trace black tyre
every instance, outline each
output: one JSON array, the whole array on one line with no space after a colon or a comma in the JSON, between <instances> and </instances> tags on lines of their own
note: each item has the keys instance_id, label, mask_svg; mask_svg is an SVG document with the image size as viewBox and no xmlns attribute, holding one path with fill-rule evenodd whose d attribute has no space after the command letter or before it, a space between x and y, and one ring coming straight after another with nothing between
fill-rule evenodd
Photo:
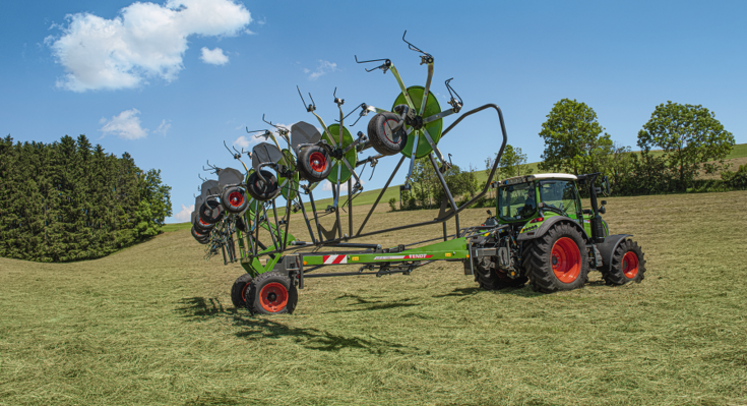
<instances>
[{"instance_id":1,"label":"black tyre","mask_svg":"<svg viewBox=\"0 0 747 406\"><path fill-rule=\"evenodd\" d=\"M639 282L644 279L645 265L644 253L635 241L628 239L620 243L613 253L610 266L602 272L603 278L608 285L622 285L631 282Z\"/></svg>"},{"instance_id":2,"label":"black tyre","mask_svg":"<svg viewBox=\"0 0 747 406\"><path fill-rule=\"evenodd\" d=\"M293 313L297 304L298 296L297 289L288 276L276 271L271 271L260 275L251 282L250 287L246 289L245 300L247 308L252 314L274 314Z\"/></svg>"},{"instance_id":3,"label":"black tyre","mask_svg":"<svg viewBox=\"0 0 747 406\"><path fill-rule=\"evenodd\" d=\"M588 280L589 263L585 243L579 231L573 225L562 223L556 223L542 236L529 242L523 252L523 265L531 282L532 288L537 291L548 293L557 291L570 290L582 287Z\"/></svg>"},{"instance_id":4,"label":"black tyre","mask_svg":"<svg viewBox=\"0 0 747 406\"><path fill-rule=\"evenodd\" d=\"M195 222L193 224L194 229L200 234L209 234L209 233L215 226L214 224L210 224L203 221L200 218L196 218Z\"/></svg>"},{"instance_id":5,"label":"black tyre","mask_svg":"<svg viewBox=\"0 0 747 406\"><path fill-rule=\"evenodd\" d=\"M329 175L333 168L333 164L327 150L320 146L315 145L302 148L298 158L298 167L300 176L312 182L319 182L325 180Z\"/></svg>"},{"instance_id":6,"label":"black tyre","mask_svg":"<svg viewBox=\"0 0 747 406\"><path fill-rule=\"evenodd\" d=\"M195 240L196 240L202 244L206 244L209 239L209 232L205 233L196 230L194 226L193 226L191 230L191 233Z\"/></svg>"},{"instance_id":7,"label":"black tyre","mask_svg":"<svg viewBox=\"0 0 747 406\"><path fill-rule=\"evenodd\" d=\"M475 280L483 290L498 290L506 288L519 288L524 286L528 281L527 276L521 276L515 279L510 278L505 272L496 267L496 257L484 257L479 260L473 260L473 268L475 276Z\"/></svg>"},{"instance_id":8,"label":"black tyre","mask_svg":"<svg viewBox=\"0 0 747 406\"><path fill-rule=\"evenodd\" d=\"M399 116L393 113L378 113L369 121L368 130L368 137L374 149L381 154L386 155L393 155L403 150L407 143L407 135L404 126L400 126L396 131L392 129L399 125L401 120Z\"/></svg>"},{"instance_id":9,"label":"black tyre","mask_svg":"<svg viewBox=\"0 0 747 406\"><path fill-rule=\"evenodd\" d=\"M265 179L260 178L257 172L253 172L249 177L247 183L247 191L249 195L258 200L265 201L272 199L278 194L279 190L277 179L274 174L268 171L262 170L260 172Z\"/></svg>"},{"instance_id":10,"label":"black tyre","mask_svg":"<svg viewBox=\"0 0 747 406\"><path fill-rule=\"evenodd\" d=\"M252 276L250 274L246 273L237 278L233 284L231 291L231 296L232 302L237 311L242 308L246 308L246 300L245 302L246 291L249 287L252 280Z\"/></svg>"},{"instance_id":11,"label":"black tyre","mask_svg":"<svg viewBox=\"0 0 747 406\"><path fill-rule=\"evenodd\" d=\"M205 201L200 207L198 212L198 216L201 221L205 223L213 225L220 221L223 217L223 211L219 202L214 199L210 199Z\"/></svg>"},{"instance_id":12,"label":"black tyre","mask_svg":"<svg viewBox=\"0 0 747 406\"><path fill-rule=\"evenodd\" d=\"M244 211L248 207L249 201L243 189L235 186L225 188L221 195L220 202L224 209L230 213L238 214Z\"/></svg>"}]
</instances>

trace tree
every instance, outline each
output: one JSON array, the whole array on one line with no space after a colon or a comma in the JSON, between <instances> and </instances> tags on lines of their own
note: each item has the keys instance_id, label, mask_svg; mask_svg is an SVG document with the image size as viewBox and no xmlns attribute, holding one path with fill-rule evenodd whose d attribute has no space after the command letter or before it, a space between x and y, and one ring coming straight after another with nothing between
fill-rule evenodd
<instances>
[{"instance_id":1,"label":"tree","mask_svg":"<svg viewBox=\"0 0 747 406\"><path fill-rule=\"evenodd\" d=\"M600 135L605 129L597 122L597 116L593 109L584 103L575 100L563 99L554 105L542 127L539 136L545 140L545 148L539 168L545 170L577 174L603 171L605 162L612 150L613 145L609 134Z\"/></svg>"},{"instance_id":2,"label":"tree","mask_svg":"<svg viewBox=\"0 0 747 406\"><path fill-rule=\"evenodd\" d=\"M667 101L667 104L661 104L656 107L649 120L638 134L638 145L646 154L653 147L661 148L664 152L669 166L677 172L679 181L678 190L685 190L692 182L699 169L709 161L718 160L723 164L723 160L729 153L735 142L733 135L725 130L722 124L715 118L715 114L700 105L684 105ZM715 169L712 165L706 169L713 171Z\"/></svg>"},{"instance_id":3,"label":"tree","mask_svg":"<svg viewBox=\"0 0 747 406\"><path fill-rule=\"evenodd\" d=\"M527 161L527 156L523 154L521 148L515 147L509 144L507 144L499 162L498 169L498 179L503 179L515 176L530 174L534 171L526 165ZM486 174L488 177L498 155L496 152L494 157L489 157L485 159L486 167Z\"/></svg>"}]
</instances>

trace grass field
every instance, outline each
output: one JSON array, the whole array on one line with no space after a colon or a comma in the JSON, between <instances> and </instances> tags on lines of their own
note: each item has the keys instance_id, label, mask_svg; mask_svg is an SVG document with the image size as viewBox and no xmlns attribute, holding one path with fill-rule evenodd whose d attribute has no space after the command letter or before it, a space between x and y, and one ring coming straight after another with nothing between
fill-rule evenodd
<instances>
[{"instance_id":1,"label":"grass field","mask_svg":"<svg viewBox=\"0 0 747 406\"><path fill-rule=\"evenodd\" d=\"M545 295L524 288L493 292L479 290L458 262L433 264L405 276L308 279L295 315L250 317L246 311L234 309L229 298L230 285L242 272L238 265L226 266L216 259L203 261L201 248L185 229L164 234L104 259L68 264L40 264L0 258L0 405L470 405L747 405L747 237L747 191L741 192L609 198L607 219L613 232L632 233L645 251L648 271L642 283L620 287L606 287L595 272L584 289ZM385 213L382 209L372 220L375 227L434 218L434 211ZM386 235L375 241L388 245L430 237L441 231L436 226ZM485 218L484 210L471 210L462 215L462 224L476 224ZM297 221L291 228L301 237L304 226Z\"/></svg>"}]
</instances>

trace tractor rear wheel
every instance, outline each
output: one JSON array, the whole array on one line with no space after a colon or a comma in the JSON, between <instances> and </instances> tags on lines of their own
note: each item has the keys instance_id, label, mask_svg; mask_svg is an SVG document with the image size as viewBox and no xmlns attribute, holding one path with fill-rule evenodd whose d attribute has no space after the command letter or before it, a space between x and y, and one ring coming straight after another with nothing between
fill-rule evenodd
<instances>
[{"instance_id":1,"label":"tractor rear wheel","mask_svg":"<svg viewBox=\"0 0 747 406\"><path fill-rule=\"evenodd\" d=\"M480 260L474 260L473 263L475 275L475 280L483 290L498 290L506 288L519 288L524 286L529 279L525 276L521 276L515 279L510 278L504 271L497 269L495 257L485 257Z\"/></svg>"},{"instance_id":2,"label":"tractor rear wheel","mask_svg":"<svg viewBox=\"0 0 747 406\"><path fill-rule=\"evenodd\" d=\"M246 289L245 298L247 309L253 314L274 314L293 313L297 304L298 296L297 289L288 276L276 271L271 271L260 275L250 283L250 287Z\"/></svg>"},{"instance_id":3,"label":"tractor rear wheel","mask_svg":"<svg viewBox=\"0 0 747 406\"><path fill-rule=\"evenodd\" d=\"M608 270L602 272L603 278L608 285L622 285L631 282L639 282L644 278L645 268L645 262L644 255L641 249L635 241L628 239L620 243L613 253L611 263Z\"/></svg>"},{"instance_id":4,"label":"tractor rear wheel","mask_svg":"<svg viewBox=\"0 0 747 406\"><path fill-rule=\"evenodd\" d=\"M569 224L558 223L553 226L542 236L529 242L524 251L523 264L534 290L547 293L558 291L570 290L582 287L587 282L589 266L585 242L578 230Z\"/></svg>"},{"instance_id":5,"label":"tractor rear wheel","mask_svg":"<svg viewBox=\"0 0 747 406\"><path fill-rule=\"evenodd\" d=\"M231 291L231 296L232 302L234 306L237 310L241 308L246 308L246 304L245 297L246 293L252 280L252 276L250 274L246 273L237 278L233 284Z\"/></svg>"}]
</instances>

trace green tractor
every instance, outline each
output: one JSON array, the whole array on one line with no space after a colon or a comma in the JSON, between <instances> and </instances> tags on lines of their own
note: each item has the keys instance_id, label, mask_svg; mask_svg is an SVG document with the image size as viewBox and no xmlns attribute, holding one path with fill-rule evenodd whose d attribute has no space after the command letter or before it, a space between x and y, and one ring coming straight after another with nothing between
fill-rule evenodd
<instances>
[{"instance_id":1,"label":"green tractor","mask_svg":"<svg viewBox=\"0 0 747 406\"><path fill-rule=\"evenodd\" d=\"M580 288L587 282L589 270L599 270L608 285L620 285L630 282L641 282L645 272L645 260L642 250L629 234L610 235L608 225L600 216L606 212L604 199L598 204L598 195L603 192L609 196L609 180L605 177L601 179L602 188L594 185L600 173L577 175L550 173L514 177L497 182L497 217L489 217L484 226L497 226L488 233L471 238L472 256L470 271L481 287L488 290L524 286L528 281L534 290L547 293ZM587 187L592 209L582 208L578 187Z\"/></svg>"}]
</instances>

